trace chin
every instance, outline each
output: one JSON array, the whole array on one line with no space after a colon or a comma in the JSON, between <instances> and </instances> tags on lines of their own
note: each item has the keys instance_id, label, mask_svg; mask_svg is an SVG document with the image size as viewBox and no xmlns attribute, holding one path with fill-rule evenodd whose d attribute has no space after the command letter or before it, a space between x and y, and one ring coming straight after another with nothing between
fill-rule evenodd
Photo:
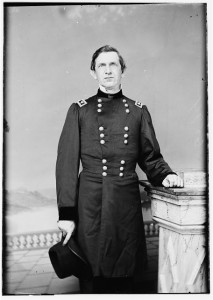
<instances>
[{"instance_id":1,"label":"chin","mask_svg":"<svg viewBox=\"0 0 213 300\"><path fill-rule=\"evenodd\" d=\"M106 89L114 89L116 87L114 85L110 84L106 84L102 86Z\"/></svg>"}]
</instances>

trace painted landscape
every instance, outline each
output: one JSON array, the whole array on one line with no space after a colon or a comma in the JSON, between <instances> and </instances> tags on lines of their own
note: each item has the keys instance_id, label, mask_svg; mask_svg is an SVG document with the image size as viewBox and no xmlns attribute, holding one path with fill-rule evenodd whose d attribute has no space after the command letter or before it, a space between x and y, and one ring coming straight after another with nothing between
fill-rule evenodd
<instances>
[{"instance_id":1,"label":"painted landscape","mask_svg":"<svg viewBox=\"0 0 213 300\"><path fill-rule=\"evenodd\" d=\"M54 198L54 190L34 191L29 191L26 189L17 189L19 190L6 191L4 197L4 202L3 219L5 222L5 226L6 230L5 234L17 234L31 232L37 232L57 229L58 211L57 213L56 195Z\"/></svg>"},{"instance_id":2,"label":"painted landscape","mask_svg":"<svg viewBox=\"0 0 213 300\"><path fill-rule=\"evenodd\" d=\"M45 196L42 192L34 191L29 191L26 189L16 189L18 190L9 191L5 191L4 204L5 211L6 215L13 215L18 213L27 212L31 212L38 209L51 206L51 207L56 206L56 195L54 198L54 190L45 190Z\"/></svg>"}]
</instances>

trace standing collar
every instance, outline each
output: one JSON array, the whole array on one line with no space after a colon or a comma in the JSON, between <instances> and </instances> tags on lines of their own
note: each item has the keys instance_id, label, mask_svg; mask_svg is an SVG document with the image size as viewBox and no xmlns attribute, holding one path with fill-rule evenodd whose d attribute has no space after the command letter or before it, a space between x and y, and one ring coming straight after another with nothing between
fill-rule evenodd
<instances>
[{"instance_id":1,"label":"standing collar","mask_svg":"<svg viewBox=\"0 0 213 300\"><path fill-rule=\"evenodd\" d=\"M106 98L111 99L119 98L123 96L122 89L117 93L113 94L109 94L105 93L99 89L98 90L97 95L98 97L102 97Z\"/></svg>"}]
</instances>

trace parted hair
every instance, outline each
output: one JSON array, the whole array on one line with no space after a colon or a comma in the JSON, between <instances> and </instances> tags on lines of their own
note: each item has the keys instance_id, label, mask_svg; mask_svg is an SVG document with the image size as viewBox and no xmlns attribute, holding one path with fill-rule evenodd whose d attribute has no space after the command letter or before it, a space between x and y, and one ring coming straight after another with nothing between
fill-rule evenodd
<instances>
[{"instance_id":1,"label":"parted hair","mask_svg":"<svg viewBox=\"0 0 213 300\"><path fill-rule=\"evenodd\" d=\"M121 66L122 74L125 71L126 67L125 61L124 61L123 57L122 57L117 49L109 45L106 45L96 50L92 57L92 59L90 67L91 70L95 71L95 66L96 60L99 55L104 52L116 52L118 54L119 60Z\"/></svg>"}]
</instances>

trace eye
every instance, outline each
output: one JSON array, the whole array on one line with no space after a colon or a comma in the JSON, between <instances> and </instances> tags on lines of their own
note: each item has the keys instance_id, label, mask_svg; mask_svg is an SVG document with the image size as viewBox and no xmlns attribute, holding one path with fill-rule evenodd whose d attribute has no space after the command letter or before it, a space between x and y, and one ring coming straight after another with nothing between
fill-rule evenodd
<instances>
[{"instance_id":1,"label":"eye","mask_svg":"<svg viewBox=\"0 0 213 300\"><path fill-rule=\"evenodd\" d=\"M104 67L106 65L102 64L100 64L98 65L99 69L100 67Z\"/></svg>"}]
</instances>

